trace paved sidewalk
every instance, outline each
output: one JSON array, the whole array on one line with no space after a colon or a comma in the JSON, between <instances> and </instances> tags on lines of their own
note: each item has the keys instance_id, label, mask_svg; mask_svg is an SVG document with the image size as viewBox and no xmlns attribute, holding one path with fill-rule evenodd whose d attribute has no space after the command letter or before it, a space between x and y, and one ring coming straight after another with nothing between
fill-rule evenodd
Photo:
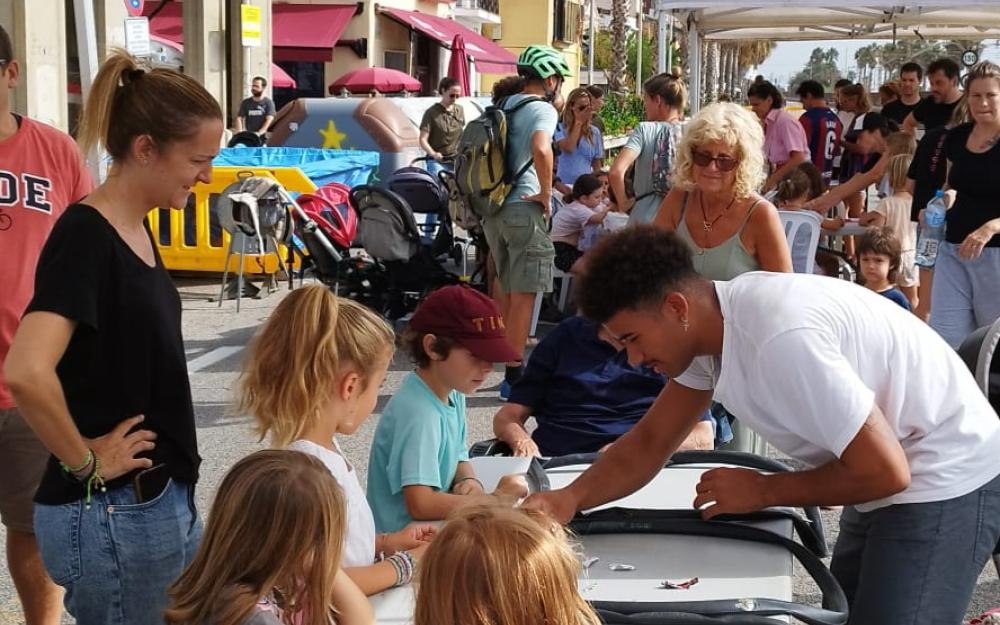
<instances>
[{"instance_id":1,"label":"paved sidewalk","mask_svg":"<svg viewBox=\"0 0 1000 625\"><path fill-rule=\"evenodd\" d=\"M178 280L184 306L184 331L198 426L199 446L203 457L202 476L197 493L199 506L203 516L207 513L212 495L223 474L237 459L264 446L253 431L250 419L234 413L231 406L232 392L248 342L257 328L287 292L285 285L276 293L262 300L242 300L240 314L235 312L235 302L224 302L222 308L207 299L218 294L218 282ZM374 415L351 437L341 439L342 448L357 468L361 482L365 483L369 447L381 408L398 387L410 367L403 354L397 354ZM491 437L491 418L500 405L495 392L481 392L468 400L468 430L470 442ZM0 565L0 625L15 625L23 622L13 586L4 566ZM990 566L984 573L969 612L973 616L1000 603L1000 582ZM795 592L804 601L818 601L818 591L802 570L796 567ZM824 512L831 546L835 540L837 511ZM499 384L502 375L495 372L483 386L490 387ZM6 538L1 526L0 538ZM72 623L67 617L63 622Z\"/></svg>"}]
</instances>

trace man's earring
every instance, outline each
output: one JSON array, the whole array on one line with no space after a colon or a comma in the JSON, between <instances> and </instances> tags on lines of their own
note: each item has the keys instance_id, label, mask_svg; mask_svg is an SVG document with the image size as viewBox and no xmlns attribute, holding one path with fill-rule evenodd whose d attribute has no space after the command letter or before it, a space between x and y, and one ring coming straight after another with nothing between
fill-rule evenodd
<instances>
[{"instance_id":1,"label":"man's earring","mask_svg":"<svg viewBox=\"0 0 1000 625\"><path fill-rule=\"evenodd\" d=\"M687 318L683 316L680 321L682 327L685 333L687 333L689 329L689 322Z\"/></svg>"}]
</instances>

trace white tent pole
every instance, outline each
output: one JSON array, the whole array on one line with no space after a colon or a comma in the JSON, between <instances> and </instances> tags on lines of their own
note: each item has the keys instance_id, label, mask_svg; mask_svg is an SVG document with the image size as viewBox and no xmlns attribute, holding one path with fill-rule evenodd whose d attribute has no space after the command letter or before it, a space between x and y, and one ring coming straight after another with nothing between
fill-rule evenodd
<instances>
[{"instance_id":1,"label":"white tent pole","mask_svg":"<svg viewBox=\"0 0 1000 625\"><path fill-rule=\"evenodd\" d=\"M594 84L594 66L596 42L596 17L597 11L596 0L590 0L589 38L590 44L588 54L588 84Z\"/></svg>"},{"instance_id":2,"label":"white tent pole","mask_svg":"<svg viewBox=\"0 0 1000 625\"><path fill-rule=\"evenodd\" d=\"M689 61L689 70L691 74L690 105L690 111L693 116L700 109L702 89L701 54L701 43L696 21L693 13L689 13L687 21L688 33L688 40L687 38Z\"/></svg>"},{"instance_id":3,"label":"white tent pole","mask_svg":"<svg viewBox=\"0 0 1000 625\"><path fill-rule=\"evenodd\" d=\"M642 64L643 42L644 35L643 30L643 9L641 0L637 1L636 21L637 29L636 52L636 70L635 83L636 95L641 97L642 93Z\"/></svg>"},{"instance_id":4,"label":"white tent pole","mask_svg":"<svg viewBox=\"0 0 1000 625\"><path fill-rule=\"evenodd\" d=\"M657 70L660 74L667 72L667 19L668 15L665 10L659 9L657 17L658 21L657 50Z\"/></svg>"},{"instance_id":5,"label":"white tent pole","mask_svg":"<svg viewBox=\"0 0 1000 625\"><path fill-rule=\"evenodd\" d=\"M669 17L668 25L669 35L669 40L667 49L666 64L665 72L671 72L673 68L673 46L675 38L673 19L673 13L671 10Z\"/></svg>"},{"instance_id":6,"label":"white tent pole","mask_svg":"<svg viewBox=\"0 0 1000 625\"><path fill-rule=\"evenodd\" d=\"M98 71L100 62L97 51L96 28L94 9L94 3L90 0L74 0L74 12L77 41L82 102L86 103L94 78ZM103 181L107 170L103 151L96 146L91 152L85 155L91 173L95 182L99 183Z\"/></svg>"}]
</instances>

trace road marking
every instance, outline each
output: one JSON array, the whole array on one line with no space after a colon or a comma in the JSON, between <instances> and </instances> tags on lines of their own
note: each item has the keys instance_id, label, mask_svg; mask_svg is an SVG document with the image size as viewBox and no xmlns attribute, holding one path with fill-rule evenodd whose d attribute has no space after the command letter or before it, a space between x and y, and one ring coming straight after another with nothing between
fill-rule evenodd
<instances>
[{"instance_id":1,"label":"road marking","mask_svg":"<svg viewBox=\"0 0 1000 625\"><path fill-rule=\"evenodd\" d=\"M211 350L187 362L188 373L191 374L211 366L245 349L245 346L223 346Z\"/></svg>"}]
</instances>

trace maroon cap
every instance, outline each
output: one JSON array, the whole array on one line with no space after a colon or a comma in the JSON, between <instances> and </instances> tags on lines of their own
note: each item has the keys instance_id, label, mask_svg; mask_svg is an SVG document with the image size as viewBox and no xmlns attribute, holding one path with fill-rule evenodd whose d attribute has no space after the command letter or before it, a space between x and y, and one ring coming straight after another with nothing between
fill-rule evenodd
<instances>
[{"instance_id":1,"label":"maroon cap","mask_svg":"<svg viewBox=\"0 0 1000 625\"><path fill-rule=\"evenodd\" d=\"M514 351L507 341L504 321L495 302L484 294L466 285L452 285L434 291L418 306L409 323L409 327L418 332L428 333L452 339L470 351L474 356L493 363L521 361L521 355Z\"/></svg>"}]
</instances>

